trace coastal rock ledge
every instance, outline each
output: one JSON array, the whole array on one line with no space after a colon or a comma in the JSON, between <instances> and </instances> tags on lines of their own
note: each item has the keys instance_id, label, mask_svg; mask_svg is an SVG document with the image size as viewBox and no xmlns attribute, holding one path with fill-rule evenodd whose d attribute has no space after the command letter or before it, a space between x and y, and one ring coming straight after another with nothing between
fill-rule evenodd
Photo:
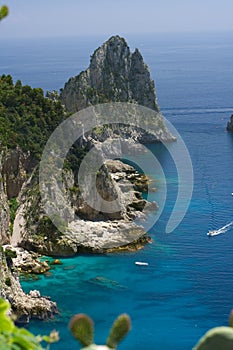
<instances>
[{"instance_id":1,"label":"coastal rock ledge","mask_svg":"<svg viewBox=\"0 0 233 350\"><path fill-rule=\"evenodd\" d=\"M1 248L0 259L1 266L0 271L1 282L0 289L0 297L6 300L8 300L11 305L11 313L13 313L18 323L28 323L32 319L48 320L59 312L55 302L51 301L49 297L41 296L39 291L35 290L31 290L28 294L23 291L20 285L19 279L19 275L17 267L21 258L21 267L26 262L27 264L30 254L27 252L23 252L22 249L15 249L8 245ZM17 259L17 252L22 254L19 254ZM23 261L25 256L27 260ZM36 261L33 263L37 264Z\"/></svg>"}]
</instances>

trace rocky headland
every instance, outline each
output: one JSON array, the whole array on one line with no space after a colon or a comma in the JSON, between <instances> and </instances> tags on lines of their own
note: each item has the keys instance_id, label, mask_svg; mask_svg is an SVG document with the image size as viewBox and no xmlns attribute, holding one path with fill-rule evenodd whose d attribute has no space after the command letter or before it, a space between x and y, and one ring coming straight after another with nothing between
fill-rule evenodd
<instances>
[{"instance_id":1,"label":"rocky headland","mask_svg":"<svg viewBox=\"0 0 233 350\"><path fill-rule=\"evenodd\" d=\"M66 198L71 205L67 221L63 226L61 231L55 227L44 211L38 191L38 179L36 171L23 188L19 196L20 200L20 204L16 214L11 242L14 246L20 246L28 250L51 256L70 256L80 253L87 252L102 253L122 249L128 250L137 249L150 240L142 226L137 225L133 220L137 218L145 219L145 215L142 211L157 208L156 203L150 203L142 198L142 193L147 191L149 180L146 176L137 172L132 166L125 164L118 160L107 161L98 174L96 185L98 191L104 199L111 200L118 197L120 210L113 213L107 213L103 210L97 210L89 206L83 199L75 182L74 175L72 171L66 169L63 175L65 187ZM64 199L55 196L59 193L57 181L51 177L49 182L50 192L54 199L54 206L57 202L62 205ZM90 191L90 186L87 185L87 191ZM65 202L63 205L66 208Z\"/></svg>"},{"instance_id":2,"label":"rocky headland","mask_svg":"<svg viewBox=\"0 0 233 350\"><path fill-rule=\"evenodd\" d=\"M86 71L71 79L66 83L60 97L67 111L74 112L90 106L105 102L129 102L147 107L153 111L152 120L156 128L151 134L144 130L122 125L118 127L106 126L83 136L82 140L73 148L71 156L68 160L69 166L63 169L64 190L66 199L71 205L66 214L67 220L61 224L63 230L58 230L47 216L42 205L39 191L38 176L38 169L34 168L31 176L24 182L18 195L19 204L15 217L11 242L15 246L19 245L23 248L54 256L68 256L83 252L103 252L116 249L120 247L137 248L137 242L147 242L147 235L142 226L136 224L134 219L144 217L144 207L155 209L156 204L150 204L142 198L142 193L147 191L148 180L145 175L140 175L134 168L119 161L113 160L107 163L106 152L101 151L102 162L105 163L97 175L96 187L102 198L108 201L118 198L119 210L114 213L106 213L104 208L97 210L90 207L83 199L77 179L80 161L80 154L85 155L91 148L108 140L115 141L114 148L123 147L120 135L127 139L124 146L136 141L144 142L173 141L174 139L165 125L157 102L154 84L150 77L149 69L138 50L131 53L126 41L118 36L113 36L92 54L90 65ZM59 185L51 172L46 180L55 203L66 208L63 198L57 197ZM105 146L111 154L111 148L105 142ZM91 186L88 182L86 192L90 191ZM52 93L49 97L54 100Z\"/></svg>"},{"instance_id":3,"label":"rocky headland","mask_svg":"<svg viewBox=\"0 0 233 350\"><path fill-rule=\"evenodd\" d=\"M136 219L146 220L146 210L157 210L157 204L149 202L144 198L150 182L147 176L136 171L133 167L118 160L109 160L105 153L101 150L102 164L96 178L96 190L105 201L117 200L119 210L110 213L103 208L95 209L88 205L83 198L79 185L77 176L82 159L94 147L98 148L105 141L105 148L111 153L111 147L122 149L133 143L135 152L141 151L139 142L169 142L175 140L165 125L157 100L154 83L150 76L149 68L144 62L138 48L132 53L124 39L115 35L95 51L91 58L90 65L87 70L68 80L60 94L48 93L45 99L40 89L24 88L20 81L14 85L10 77L1 78L6 91L10 90L13 97L11 101L3 92L1 102L4 107L4 118L0 120L1 145L0 150L0 221L0 237L2 245L7 245L18 257L7 257L2 249L1 256L1 284L0 295L9 300L19 320L28 320L32 317L47 318L58 311L54 302L42 297L36 290L27 295L21 290L18 272L44 273L48 268L45 263L40 263L33 252L53 256L71 256L82 252L101 253L125 250L130 251L140 249L150 240L142 225L136 223ZM71 112L76 112L88 107L107 102L125 102L150 108L153 112L150 123L154 126L150 131L137 127L119 125L115 127L107 125L87 133L73 146L68 155L63 170L63 188L65 195L65 201L69 203L69 208L66 213L66 219L55 225L45 210L42 202L39 185L39 160L49 132L53 131ZM59 196L60 183L57 183L56 177L51 174L47 179L46 185L55 201L50 206L57 204L66 211L64 199ZM17 131L4 121L14 111L16 121L22 117L22 109L25 114ZM14 95L22 99L22 106L14 106ZM13 145L6 137L12 134ZM91 192L91 185L87 184L86 192ZM105 140L111 141L109 147Z\"/></svg>"}]
</instances>

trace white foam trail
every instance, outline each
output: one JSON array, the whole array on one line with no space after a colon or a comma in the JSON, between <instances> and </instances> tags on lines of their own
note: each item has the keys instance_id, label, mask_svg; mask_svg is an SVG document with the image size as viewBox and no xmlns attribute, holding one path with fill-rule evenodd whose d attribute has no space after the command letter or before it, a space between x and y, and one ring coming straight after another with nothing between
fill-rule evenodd
<instances>
[{"instance_id":1,"label":"white foam trail","mask_svg":"<svg viewBox=\"0 0 233 350\"><path fill-rule=\"evenodd\" d=\"M212 236L218 235L224 233L226 233L233 224L233 221L225 225L219 229L211 231L210 231L206 234Z\"/></svg>"}]
</instances>

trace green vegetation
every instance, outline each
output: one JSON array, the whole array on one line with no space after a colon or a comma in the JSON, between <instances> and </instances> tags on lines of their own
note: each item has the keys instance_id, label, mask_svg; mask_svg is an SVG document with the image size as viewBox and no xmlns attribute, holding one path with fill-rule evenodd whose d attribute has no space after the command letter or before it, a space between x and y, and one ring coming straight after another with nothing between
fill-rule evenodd
<instances>
[{"instance_id":1,"label":"green vegetation","mask_svg":"<svg viewBox=\"0 0 233 350\"><path fill-rule=\"evenodd\" d=\"M1 20L8 15L9 11L7 6L3 5L4 6L0 6L0 20Z\"/></svg>"},{"instance_id":2,"label":"green vegetation","mask_svg":"<svg viewBox=\"0 0 233 350\"><path fill-rule=\"evenodd\" d=\"M194 350L232 350L233 348L233 309L230 314L229 320L229 324L228 328L227 326L216 327L206 332L206 334L201 338L197 344L193 349Z\"/></svg>"},{"instance_id":3,"label":"green vegetation","mask_svg":"<svg viewBox=\"0 0 233 350\"><path fill-rule=\"evenodd\" d=\"M73 317L70 322L69 327L73 336L79 341L84 348L82 349L88 350L92 350L103 349L103 347L98 345L94 344L94 325L92 320L87 315L83 314L78 314ZM130 330L131 326L131 322L129 316L126 314L121 314L115 321L110 331L109 336L107 340L105 349L116 349L118 345L124 338Z\"/></svg>"},{"instance_id":4,"label":"green vegetation","mask_svg":"<svg viewBox=\"0 0 233 350\"><path fill-rule=\"evenodd\" d=\"M2 75L0 78L0 130L1 146L5 146L12 149L20 146L23 151L30 151L35 157L39 158L50 135L54 130L65 118L65 113L62 105L60 101L54 101L45 97L42 89L38 88L32 88L26 84L24 87L19 79L14 85L11 75Z\"/></svg>"},{"instance_id":5,"label":"green vegetation","mask_svg":"<svg viewBox=\"0 0 233 350\"><path fill-rule=\"evenodd\" d=\"M5 284L10 287L12 285L10 277L7 277L5 280Z\"/></svg>"},{"instance_id":6,"label":"green vegetation","mask_svg":"<svg viewBox=\"0 0 233 350\"><path fill-rule=\"evenodd\" d=\"M5 257L8 269L9 268L12 272L13 267L13 263L12 258L16 258L17 256L16 252L10 249L9 249L4 250L6 251L2 250L2 257ZM5 281L7 285L10 286L11 284L9 285L9 282L8 285L6 281Z\"/></svg>"},{"instance_id":7,"label":"green vegetation","mask_svg":"<svg viewBox=\"0 0 233 350\"><path fill-rule=\"evenodd\" d=\"M16 258L17 256L17 255L16 251L12 250L7 248L6 250L5 248L4 254L7 260L9 257L9 259Z\"/></svg>"},{"instance_id":8,"label":"green vegetation","mask_svg":"<svg viewBox=\"0 0 233 350\"><path fill-rule=\"evenodd\" d=\"M58 341L58 336L57 332L53 332L48 336L36 336L31 333L25 329L16 327L13 321L6 315L9 311L10 307L8 303L0 298L0 350L36 350L49 349L49 347L44 348L40 343L44 342L48 344Z\"/></svg>"}]
</instances>

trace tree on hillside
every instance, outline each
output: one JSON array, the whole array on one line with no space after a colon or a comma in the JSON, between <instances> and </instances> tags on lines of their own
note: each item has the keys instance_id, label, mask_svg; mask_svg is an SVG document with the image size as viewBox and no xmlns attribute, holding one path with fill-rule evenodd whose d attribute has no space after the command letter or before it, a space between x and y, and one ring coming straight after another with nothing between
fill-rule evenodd
<instances>
[{"instance_id":1,"label":"tree on hillside","mask_svg":"<svg viewBox=\"0 0 233 350\"><path fill-rule=\"evenodd\" d=\"M28 85L23 85L19 79L14 85L13 78L9 75L2 75L0 78L0 145L9 148L14 149L19 145L23 151L30 151L35 157L39 158L48 139L54 130L65 118L66 114L62 105L58 99L54 101L45 97L42 89L38 88L33 88Z\"/></svg>"}]
</instances>

